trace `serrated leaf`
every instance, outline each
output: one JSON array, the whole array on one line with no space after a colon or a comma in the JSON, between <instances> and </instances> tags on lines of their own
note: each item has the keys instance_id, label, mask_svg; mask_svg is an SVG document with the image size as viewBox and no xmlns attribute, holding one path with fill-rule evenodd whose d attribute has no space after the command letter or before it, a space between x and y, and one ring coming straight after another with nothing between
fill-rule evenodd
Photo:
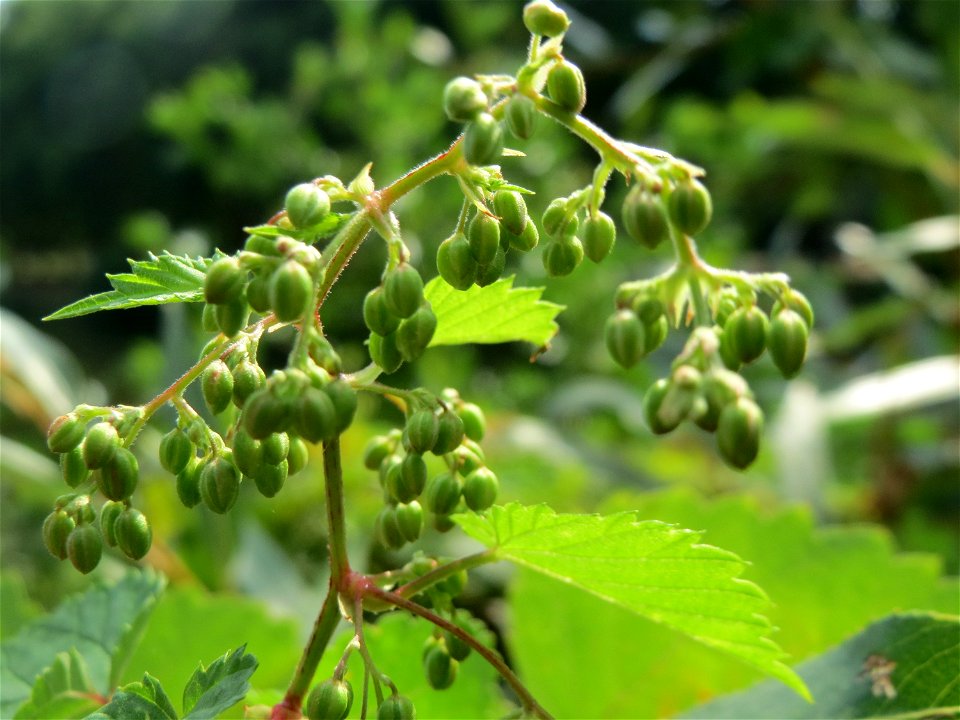
<instances>
[{"instance_id":1,"label":"serrated leaf","mask_svg":"<svg viewBox=\"0 0 960 720\"><path fill-rule=\"evenodd\" d=\"M486 515L455 515L454 519L466 533L494 550L498 558L512 561L562 581L681 632L698 641L725 652L779 680L809 699L807 688L791 669L781 662L784 654L769 636L773 629L765 614L770 602L759 586L738 577L746 564L735 554L698 542L701 534L657 521L638 521L636 513L626 512L607 516L593 515L558 514L544 504L530 507L512 503L504 507L494 506Z\"/></svg>"},{"instance_id":2,"label":"serrated leaf","mask_svg":"<svg viewBox=\"0 0 960 720\"><path fill-rule=\"evenodd\" d=\"M825 718L948 718L960 715L960 618L934 613L910 613L893 615L871 625L839 646L801 664L796 669L815 694L816 704L804 703L775 683L764 682L744 691L713 701L685 713L682 717L697 718Z\"/></svg>"},{"instance_id":3,"label":"serrated leaf","mask_svg":"<svg viewBox=\"0 0 960 720\"><path fill-rule=\"evenodd\" d=\"M249 679L258 666L257 658L245 652L246 644L213 662L206 670L202 662L184 688L183 700L184 719L210 720L242 699L249 690Z\"/></svg>"},{"instance_id":4,"label":"serrated leaf","mask_svg":"<svg viewBox=\"0 0 960 720\"><path fill-rule=\"evenodd\" d=\"M15 720L47 720L51 718L82 718L101 705L101 701L88 675L85 662L74 648L68 652L58 653L52 665L45 670L37 679L32 690L30 700L19 708L15 716Z\"/></svg>"},{"instance_id":5,"label":"serrated leaf","mask_svg":"<svg viewBox=\"0 0 960 720\"><path fill-rule=\"evenodd\" d=\"M132 273L108 274L107 277L114 289L79 300L44 318L45 321L76 317L104 310L113 310L180 302L192 302L201 300L203 296L203 286L206 270L219 254L211 258L195 258L174 255L166 252L158 256L151 253L147 261L128 260Z\"/></svg>"},{"instance_id":6,"label":"serrated leaf","mask_svg":"<svg viewBox=\"0 0 960 720\"><path fill-rule=\"evenodd\" d=\"M267 224L242 228L244 232L266 238L291 237L304 242L313 243L333 236L345 224L353 217L355 213L342 213L330 212L317 224L303 229L284 228L276 225Z\"/></svg>"},{"instance_id":7,"label":"serrated leaf","mask_svg":"<svg viewBox=\"0 0 960 720\"><path fill-rule=\"evenodd\" d=\"M114 720L177 720L177 715L168 696L157 679L145 673L142 680L124 686L115 693L108 704L89 716L87 720L103 720L107 718Z\"/></svg>"},{"instance_id":8,"label":"serrated leaf","mask_svg":"<svg viewBox=\"0 0 960 720\"><path fill-rule=\"evenodd\" d=\"M127 638L138 634L165 584L163 579L150 572L131 572L113 585L95 585L83 593L67 599L53 612L31 622L13 638L0 644L0 717L9 717L30 695L36 677L49 666L58 653L75 648L85 660L92 683L103 694L108 694L116 668L128 660Z\"/></svg>"},{"instance_id":9,"label":"serrated leaf","mask_svg":"<svg viewBox=\"0 0 960 720\"><path fill-rule=\"evenodd\" d=\"M546 345L559 329L554 318L565 308L564 306L540 300L544 288L513 288L513 277L503 278L486 287L474 286L465 291L456 290L438 276L425 285L424 294L437 318L437 328L429 346L469 344L474 343L484 344L525 341L540 347Z\"/></svg>"}]
</instances>

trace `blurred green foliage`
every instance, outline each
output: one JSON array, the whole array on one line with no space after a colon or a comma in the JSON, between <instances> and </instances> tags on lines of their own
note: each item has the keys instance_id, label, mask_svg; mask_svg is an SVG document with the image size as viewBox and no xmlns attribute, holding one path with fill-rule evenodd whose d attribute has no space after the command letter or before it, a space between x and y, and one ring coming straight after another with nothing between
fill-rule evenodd
<instances>
[{"instance_id":1,"label":"blurred green foliage","mask_svg":"<svg viewBox=\"0 0 960 720\"><path fill-rule=\"evenodd\" d=\"M938 554L951 574L960 568L957 374L960 274L958 109L960 105L960 6L952 2L892 0L765 2L761 0L583 0L566 4L574 21L569 53L585 72L589 95L585 114L623 138L664 149L704 166L717 212L700 246L709 262L750 269L787 270L818 311L811 361L800 379L786 387L766 360L746 372L774 422L756 466L744 476L724 468L707 437L691 429L653 440L640 422L640 394L675 354L669 346L628 374L606 356L600 332L617 282L654 273L665 260L621 239L612 259L549 285L544 298L567 306L551 350L529 365L530 347L436 348L396 380L439 389L450 384L481 405L491 421L486 455L501 477L504 501L549 502L558 510L594 510L613 492L683 486L707 497L741 493L772 509L797 500L809 505L819 520L881 522L904 548ZM108 289L102 275L159 250L198 255L240 246L243 226L263 222L279 208L289 185L328 172L349 180L369 160L380 185L448 146L456 131L440 110L442 87L456 73L512 71L525 51L519 2L86 2L0 3L0 200L3 405L0 409L3 635L87 582L45 554L38 527L60 489L58 471L42 445L47 422L79 401L144 402L191 363L204 342L196 308L186 305L98 315L40 326L39 318L82 296ZM155 528L154 564L177 583L240 590L306 625L326 580L320 483L303 476L271 502L245 493L231 517L184 510L154 458L165 418L141 440L141 501ZM394 407L367 398L343 442L352 554L376 571L406 559L372 544L369 532L380 501L376 481L358 462L365 439L399 421ZM511 179L535 190L534 212L590 177L592 157L559 129L543 123L520 160L506 160ZM359 305L382 265L382 247L372 243L356 256L326 306L325 321L351 371L366 362ZM440 180L404 200L398 209L407 243L431 275L433 251L456 223L460 200L454 184ZM464 601L483 616L496 617L507 579L493 567L472 579ZM539 256L511 268L520 286L545 283ZM424 549L456 555L464 540L428 533ZM290 337L278 332L266 342L266 362L281 356ZM116 577L124 564L112 557L95 574ZM616 208L625 189L614 184L609 203Z\"/></svg>"}]
</instances>

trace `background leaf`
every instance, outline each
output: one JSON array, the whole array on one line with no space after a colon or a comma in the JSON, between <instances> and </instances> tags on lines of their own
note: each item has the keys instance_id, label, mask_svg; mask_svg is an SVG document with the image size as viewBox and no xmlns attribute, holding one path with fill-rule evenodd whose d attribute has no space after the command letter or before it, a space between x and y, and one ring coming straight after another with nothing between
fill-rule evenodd
<instances>
[{"instance_id":1,"label":"background leaf","mask_svg":"<svg viewBox=\"0 0 960 720\"><path fill-rule=\"evenodd\" d=\"M249 679L258 666L257 658L245 652L245 646L241 646L231 653L227 653L205 669L201 663L185 687L183 697L184 717L196 720L210 720L244 698L249 688Z\"/></svg>"},{"instance_id":2,"label":"background leaf","mask_svg":"<svg viewBox=\"0 0 960 720\"><path fill-rule=\"evenodd\" d=\"M0 646L0 716L8 717L29 697L37 675L50 665L57 653L75 648L86 662L93 685L105 695L110 689L110 679L114 666L123 664L125 657L118 657L117 651L128 635L135 635L152 609L155 601L164 588L165 580L150 572L130 572L114 585L95 585L85 592L67 600L53 612L31 622L17 635Z\"/></svg>"},{"instance_id":3,"label":"background leaf","mask_svg":"<svg viewBox=\"0 0 960 720\"><path fill-rule=\"evenodd\" d=\"M708 703L682 715L689 718L788 718L955 718L960 711L960 667L957 662L960 645L960 618L930 613L891 615L873 624L838 647L799 665L797 671L810 687L816 699L815 704L802 703L775 683L764 682L743 692Z\"/></svg>"},{"instance_id":4,"label":"background leaf","mask_svg":"<svg viewBox=\"0 0 960 720\"><path fill-rule=\"evenodd\" d=\"M764 614L770 601L755 584L738 578L745 564L737 555L711 546L698 544L701 534L656 521L640 521L635 513L625 512L608 516L559 514L544 505L529 507L513 504L504 507L494 506L486 516L459 515L454 518L467 534L496 550L498 558L507 559L563 581L686 634L703 643L726 652L787 684L803 696L807 693L802 681L780 660L784 655L769 636L773 629Z\"/></svg>"},{"instance_id":5,"label":"background leaf","mask_svg":"<svg viewBox=\"0 0 960 720\"><path fill-rule=\"evenodd\" d=\"M104 310L126 309L148 305L199 301L202 297L206 268L217 258L193 258L164 253L158 256L150 252L148 261L128 260L133 272L129 273L106 275L115 290L93 295L73 303L44 318L50 320L72 318Z\"/></svg>"},{"instance_id":6,"label":"background leaf","mask_svg":"<svg viewBox=\"0 0 960 720\"><path fill-rule=\"evenodd\" d=\"M565 308L556 304L540 300L544 288L512 288L514 277L504 278L486 287L474 286L465 291L458 291L438 276L426 284L424 293L437 317L438 325L430 346L467 344L472 343L500 343L516 341L526 341L538 346L546 345L559 328L553 319Z\"/></svg>"},{"instance_id":7,"label":"background leaf","mask_svg":"<svg viewBox=\"0 0 960 720\"><path fill-rule=\"evenodd\" d=\"M785 651L799 660L832 647L870 623L900 609L924 609L954 612L956 607L956 580L941 577L942 564L935 555L896 554L889 533L878 526L817 528L806 509L764 510L755 499L734 496L708 501L687 490L652 493L622 492L610 498L601 508L605 513L633 509L640 515L705 530L704 538L751 561L744 575L764 588L774 603L767 613L779 630L775 638ZM523 678L546 707L565 716L617 718L668 717L705 700L744 687L758 679L755 672L710 649L593 596L530 571L520 571L510 586L511 629L510 650ZM592 667L592 692L583 693L577 683L583 667ZM550 633L542 631L543 607L550 607Z\"/></svg>"},{"instance_id":8,"label":"background leaf","mask_svg":"<svg viewBox=\"0 0 960 720\"><path fill-rule=\"evenodd\" d=\"M128 720L133 717L139 720L176 720L177 715L169 698L158 680L146 673L142 680L124 686L115 693L109 703L90 716L90 720L100 720L105 717L117 720Z\"/></svg>"},{"instance_id":9,"label":"background leaf","mask_svg":"<svg viewBox=\"0 0 960 720\"><path fill-rule=\"evenodd\" d=\"M33 687L30 700L19 708L15 716L16 720L48 720L52 718L83 718L100 706L102 701L98 695L89 678L84 660L74 648L68 652L58 653L52 665L45 670L37 679Z\"/></svg>"}]
</instances>

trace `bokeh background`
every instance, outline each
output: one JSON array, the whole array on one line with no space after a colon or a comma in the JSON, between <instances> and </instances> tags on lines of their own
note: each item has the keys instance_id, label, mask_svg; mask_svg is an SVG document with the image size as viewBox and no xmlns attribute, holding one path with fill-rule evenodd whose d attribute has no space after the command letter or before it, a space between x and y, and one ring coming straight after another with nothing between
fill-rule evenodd
<instances>
[{"instance_id":1,"label":"bokeh background","mask_svg":"<svg viewBox=\"0 0 960 720\"><path fill-rule=\"evenodd\" d=\"M532 365L528 346L430 350L416 368L404 368L392 380L437 389L452 385L483 407L489 419L488 460L501 476L503 500L544 501L563 511L645 507L656 517L655 497L684 497L686 504L744 502L756 513L800 512L815 526L879 526L883 546L925 555L937 575L959 571L958 368L958 133L960 5L946 0L622 0L565 2L573 21L566 52L583 69L589 91L585 114L624 139L668 150L706 168L716 216L699 243L713 265L787 272L816 307L817 320L808 367L788 385L766 359L745 371L767 413L768 431L758 463L743 475L724 468L709 437L692 427L654 440L639 419L642 391L666 371L681 342L676 337L639 368L624 373L606 356L600 331L619 281L656 274L670 259L620 242L612 259L549 284L545 297L568 306L552 349ZM514 71L523 60L526 40L518 2L360 1L78 2L8 0L0 4L0 315L3 635L89 581L45 554L39 526L63 487L43 440L48 421L80 402L144 403L193 361L203 344L198 307L147 308L44 324L40 319L81 296L109 289L103 276L150 252L234 252L244 240L243 226L261 223L279 209L288 186L327 173L349 180L369 160L379 185L446 147L458 131L439 108L443 85L458 73ZM306 628L326 577L320 483L301 480L271 502L247 493L227 519L182 509L152 450L172 419L166 415L142 438L140 500L155 526L155 548L147 560L181 585L246 594ZM560 129L543 124L521 159L504 163L508 176L536 191L534 211L589 180L594 157ZM375 479L358 462L366 438L400 421L392 408L370 401L345 439L353 553L373 570L405 560L373 545L368 530L380 503ZM382 249L371 242L354 260L327 306L325 319L351 371L366 363L360 302L382 267ZM398 210L406 239L431 278L435 248L457 222L458 188L441 179L404 200ZM511 578L497 570L472 581L464 602L502 628L510 621L502 602ZM509 269L523 285L546 283L538 252ZM718 545L730 518L722 515L712 536L707 512L693 519ZM427 544L452 555L460 550L455 539L430 537ZM114 577L125 565L112 558L96 574ZM280 363L285 337L263 359ZM608 201L616 209L625 189L617 183Z\"/></svg>"}]
</instances>

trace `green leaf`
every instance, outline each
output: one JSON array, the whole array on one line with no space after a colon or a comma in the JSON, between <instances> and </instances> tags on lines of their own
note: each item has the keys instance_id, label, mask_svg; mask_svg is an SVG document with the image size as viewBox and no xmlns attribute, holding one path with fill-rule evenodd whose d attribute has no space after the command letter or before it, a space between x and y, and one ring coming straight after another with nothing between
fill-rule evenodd
<instances>
[{"instance_id":1,"label":"green leaf","mask_svg":"<svg viewBox=\"0 0 960 720\"><path fill-rule=\"evenodd\" d=\"M68 652L58 653L52 665L45 670L37 679L32 690L30 700L19 708L15 716L15 720L47 720L51 718L82 718L101 705L101 701L89 678L85 662L74 648Z\"/></svg>"},{"instance_id":2,"label":"green leaf","mask_svg":"<svg viewBox=\"0 0 960 720\"><path fill-rule=\"evenodd\" d=\"M797 671L816 696L816 704L803 703L775 683L763 682L749 689L695 708L681 717L694 718L826 718L945 718L960 715L960 667L957 662L960 651L960 618L932 613L910 613L890 616L871 625L839 646L797 666Z\"/></svg>"},{"instance_id":3,"label":"green leaf","mask_svg":"<svg viewBox=\"0 0 960 720\"><path fill-rule=\"evenodd\" d=\"M438 319L437 328L429 347L477 343L489 344L517 341L527 341L539 347L545 346L559 330L554 318L563 310L564 306L540 300L544 288L513 288L513 277L504 278L484 288L474 286L465 291L458 291L438 276L426 285L424 293Z\"/></svg>"},{"instance_id":4,"label":"green leaf","mask_svg":"<svg viewBox=\"0 0 960 720\"><path fill-rule=\"evenodd\" d=\"M114 720L177 720L177 715L168 696L157 679L145 673L142 680L123 686L113 696L110 702L88 717L88 720L103 720L107 718Z\"/></svg>"},{"instance_id":5,"label":"green leaf","mask_svg":"<svg viewBox=\"0 0 960 720\"><path fill-rule=\"evenodd\" d=\"M183 692L183 703L184 717L196 720L209 720L216 718L218 714L243 699L249 689L249 679L258 666L255 656L245 653L247 646L243 645L213 662L206 670L202 662L188 682Z\"/></svg>"},{"instance_id":6,"label":"green leaf","mask_svg":"<svg viewBox=\"0 0 960 720\"><path fill-rule=\"evenodd\" d=\"M0 644L0 717L9 717L30 695L36 677L49 666L58 653L75 648L86 663L92 683L103 694L107 694L129 659L130 649L142 630L156 599L165 587L165 581L152 572L131 572L113 585L94 585L82 594L69 598L53 612L33 621L14 637Z\"/></svg>"},{"instance_id":7,"label":"green leaf","mask_svg":"<svg viewBox=\"0 0 960 720\"><path fill-rule=\"evenodd\" d=\"M782 681L803 696L810 697L802 681L781 660L785 655L769 636L773 629L765 614L770 602L758 586L738 577L746 564L734 553L698 543L701 534L657 521L640 521L635 513L627 512L607 516L558 514L544 504L530 507L513 504L493 508L485 515L457 515L453 518L467 534L496 551L497 558L510 560L580 588L599 597L679 631L711 647L717 648Z\"/></svg>"},{"instance_id":8,"label":"green leaf","mask_svg":"<svg viewBox=\"0 0 960 720\"><path fill-rule=\"evenodd\" d=\"M133 273L108 274L107 277L114 289L79 300L44 318L45 321L76 317L104 310L125 309L148 305L156 305L177 302L194 302L202 299L205 274L209 265L222 255L218 254L211 258L191 258L187 256L178 256L165 252L159 256L150 253L147 261L128 260Z\"/></svg>"}]
</instances>

